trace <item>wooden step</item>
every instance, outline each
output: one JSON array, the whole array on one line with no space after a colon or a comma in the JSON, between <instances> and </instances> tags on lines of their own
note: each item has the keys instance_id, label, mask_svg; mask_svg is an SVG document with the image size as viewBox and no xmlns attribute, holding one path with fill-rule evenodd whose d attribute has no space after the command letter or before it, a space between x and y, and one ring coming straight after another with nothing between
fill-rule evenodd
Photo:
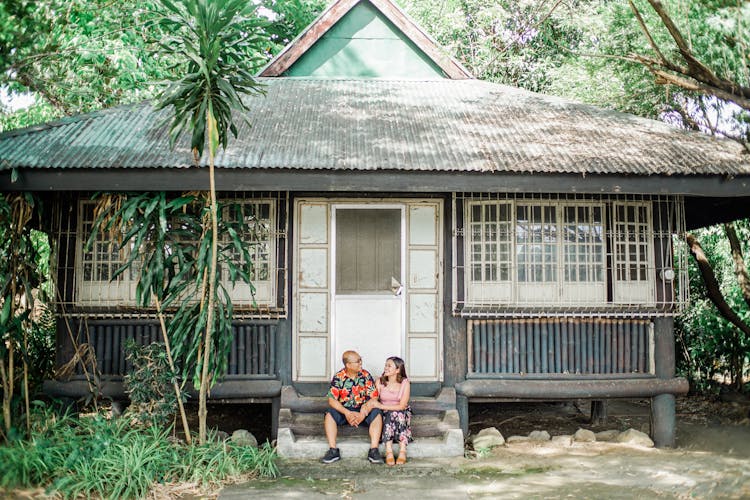
<instances>
[{"instance_id":1,"label":"wooden step","mask_svg":"<svg viewBox=\"0 0 750 500\"><path fill-rule=\"evenodd\" d=\"M456 409L456 396L455 389L451 388L442 388L440 392L433 397L425 396L420 396L412 397L410 401L410 405L414 414L425 414L436 413L441 414L446 411ZM327 399L324 394L318 397L300 396L293 386L283 386L281 390L281 402L280 407L289 409L295 412L316 413L322 414L328 407Z\"/></svg>"},{"instance_id":2,"label":"wooden step","mask_svg":"<svg viewBox=\"0 0 750 500\"><path fill-rule=\"evenodd\" d=\"M437 413L420 414L416 413L412 414L411 428L414 437L434 437L443 436L446 431L453 429L460 429L458 412L454 409ZM296 436L324 436L323 424L324 412L303 412L293 411L287 408L281 408L279 415L279 428L289 428ZM367 427L356 428L349 426L340 426L338 435L345 436L367 436Z\"/></svg>"}]
</instances>

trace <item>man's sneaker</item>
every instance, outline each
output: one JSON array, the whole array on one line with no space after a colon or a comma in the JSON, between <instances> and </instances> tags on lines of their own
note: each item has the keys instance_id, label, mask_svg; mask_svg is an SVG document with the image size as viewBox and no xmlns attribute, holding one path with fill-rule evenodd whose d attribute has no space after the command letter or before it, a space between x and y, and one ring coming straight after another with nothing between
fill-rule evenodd
<instances>
[{"instance_id":1,"label":"man's sneaker","mask_svg":"<svg viewBox=\"0 0 750 500\"><path fill-rule=\"evenodd\" d=\"M329 464L341 459L339 448L329 448L329 449L321 460L325 464Z\"/></svg>"},{"instance_id":2,"label":"man's sneaker","mask_svg":"<svg viewBox=\"0 0 750 500\"><path fill-rule=\"evenodd\" d=\"M373 463L380 464L378 463L383 463L383 460L379 452L378 448L371 448L368 453L367 457L370 462Z\"/></svg>"}]
</instances>

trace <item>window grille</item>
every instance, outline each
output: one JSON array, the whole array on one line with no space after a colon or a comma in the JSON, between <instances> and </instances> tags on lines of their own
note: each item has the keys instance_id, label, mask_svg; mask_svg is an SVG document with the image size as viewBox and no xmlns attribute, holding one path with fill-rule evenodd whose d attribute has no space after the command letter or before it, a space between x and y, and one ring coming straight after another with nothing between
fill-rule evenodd
<instances>
[{"instance_id":1,"label":"window grille","mask_svg":"<svg viewBox=\"0 0 750 500\"><path fill-rule=\"evenodd\" d=\"M685 283L686 255L684 251L674 252L673 239L685 232L683 197L632 195L627 196L538 194L477 194L455 193L453 211L454 257L453 268L453 304L455 313L469 317L536 316L542 312L548 316L551 311L562 315L589 314L603 312L628 315L634 312L676 313L686 301L686 287L678 286L681 281Z\"/></svg>"},{"instance_id":2,"label":"window grille","mask_svg":"<svg viewBox=\"0 0 750 500\"><path fill-rule=\"evenodd\" d=\"M128 260L129 249L119 249L119 238L100 234L94 236L90 250L85 247L93 227L95 202L85 194L72 193L62 197L54 207L53 238L57 260L58 301L68 315L83 315L89 317L140 317L153 315L153 311L145 311L136 306L135 293L138 276L137 262L128 270L114 278L115 271ZM254 296L249 285L239 280L233 286L228 266L220 266L219 270L222 282L232 298L237 318L269 318L284 317L287 304L284 284L286 279L286 220L288 197L287 193L255 193L239 198L236 193L227 193L220 198L237 203L242 209L224 215L229 218L236 218L240 212L248 219L248 227L242 238L247 243L249 256L252 261L251 281L255 289ZM231 247L226 247L230 259L242 259L242 252Z\"/></svg>"}]
</instances>

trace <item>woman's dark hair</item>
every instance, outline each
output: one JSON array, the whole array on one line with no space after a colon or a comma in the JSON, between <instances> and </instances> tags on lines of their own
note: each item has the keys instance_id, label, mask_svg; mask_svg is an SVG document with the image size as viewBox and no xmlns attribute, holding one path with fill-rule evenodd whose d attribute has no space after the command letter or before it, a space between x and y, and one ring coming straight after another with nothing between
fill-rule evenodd
<instances>
[{"instance_id":1,"label":"woman's dark hair","mask_svg":"<svg viewBox=\"0 0 750 500\"><path fill-rule=\"evenodd\" d=\"M386 361L393 361L394 365L398 371L396 379L399 383L403 380L407 378L404 360L396 356L388 357ZM380 376L380 381L383 386L388 385L388 380L384 373Z\"/></svg>"}]
</instances>

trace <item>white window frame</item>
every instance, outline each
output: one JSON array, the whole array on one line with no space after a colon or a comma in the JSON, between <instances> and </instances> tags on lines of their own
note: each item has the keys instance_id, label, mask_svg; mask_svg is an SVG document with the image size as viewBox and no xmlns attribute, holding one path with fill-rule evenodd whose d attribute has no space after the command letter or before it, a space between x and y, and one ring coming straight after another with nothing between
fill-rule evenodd
<instances>
[{"instance_id":1,"label":"white window frame","mask_svg":"<svg viewBox=\"0 0 750 500\"><path fill-rule=\"evenodd\" d=\"M92 248L89 252L84 252L94 221L92 212L97 202L89 200L80 200L78 207L76 261L75 271L76 279L76 300L80 305L123 306L130 306L135 305L135 294L137 281L134 277L131 269L120 274L114 282L110 280L116 269L126 262L128 250L117 250L118 242L107 238L99 233L93 243ZM98 265L104 265L109 266L108 279L85 279L85 267L88 263L91 267L96 278L102 277L97 270ZM102 256L102 250L111 256L117 251L120 259L101 259L96 256ZM93 220L86 220L86 215L91 215Z\"/></svg>"},{"instance_id":2,"label":"white window frame","mask_svg":"<svg viewBox=\"0 0 750 500\"><path fill-rule=\"evenodd\" d=\"M515 255L513 239L514 231L514 221L515 203L509 199L500 201L477 201L468 203L465 215L465 226L467 235L465 249L467 296L472 298L472 303L480 304L500 302L512 302L514 295L514 289ZM508 259L501 261L488 262L484 258L488 250L485 235L485 207L491 205L506 205L509 216L508 223ZM479 271L483 274L487 272L486 265L508 265L507 275L508 279L483 280L475 281L473 277L475 263L473 257L473 245L480 245L476 249L481 253L482 259L478 264L480 267ZM473 206L480 206L480 219L479 223L473 223L471 218ZM481 238L480 242L475 242L472 237L474 228L479 230ZM501 270L497 269L495 273L499 276ZM483 297L490 297L490 301L485 301ZM495 243L500 244L499 238ZM500 234L499 230L496 234Z\"/></svg>"},{"instance_id":3,"label":"white window frame","mask_svg":"<svg viewBox=\"0 0 750 500\"><path fill-rule=\"evenodd\" d=\"M620 304L655 304L654 241L652 203L648 201L631 202L619 201L613 201L611 212L612 242L612 262L613 302ZM620 268L629 273L631 263L636 266L638 274L643 274L645 279L621 278ZM618 214L620 206L626 211L630 207L634 207L635 221L620 220ZM638 208L644 208L645 221L640 218ZM632 250L635 250L636 258L634 263L631 262ZM631 233L631 227L646 229ZM633 234L637 237L633 240L629 239ZM645 241L636 239L640 235ZM622 246L629 247L622 251ZM623 260L620 255L626 256Z\"/></svg>"},{"instance_id":4,"label":"white window frame","mask_svg":"<svg viewBox=\"0 0 750 500\"><path fill-rule=\"evenodd\" d=\"M120 266L126 262L128 254L126 249L119 252L119 259L97 261L97 250L101 253L100 246L106 246L110 256L117 248L118 243L114 241L105 241L106 237L98 235L90 252L84 252L94 220L86 220L87 216L94 216L87 208L95 206L97 202L89 200L80 200L78 206L75 273L76 279L76 304L83 306L100 306L104 307L121 306L136 307L136 292L137 278L133 269L125 271L114 281L84 279L84 267L89 263L92 267L92 272L96 272L96 267L99 263L109 265L109 277ZM255 304L261 307L276 307L277 271L276 267L278 238L276 227L277 219L277 204L275 199L249 199L226 200L237 203L257 205L267 204L269 208L269 218L266 223L267 242L268 246L265 259L250 250L251 256L256 256L255 265L266 259L268 268L265 279L251 279L255 290ZM233 287L227 270L222 271L222 282L226 288L235 306L253 306L253 296L249 285L239 280Z\"/></svg>"},{"instance_id":5,"label":"white window frame","mask_svg":"<svg viewBox=\"0 0 750 500\"><path fill-rule=\"evenodd\" d=\"M535 200L517 200L513 216L514 238L512 238L513 250L516 260L516 266L512 273L515 279L516 303L526 304L533 303L554 303L559 301L561 272L560 265L561 261L560 242L560 220L558 203ZM542 240L536 239L522 238L522 227L519 222L518 213L522 209L526 211L526 219L529 226L543 226L541 232ZM541 217L539 221L531 221L532 217L528 217L535 208L539 209ZM554 224L549 223L547 209L551 209L554 214ZM521 247L526 248L541 248L541 252L524 252ZM553 243L544 240L551 234L555 238ZM546 252L549 246L554 247L552 252ZM541 280L534 277L541 271ZM522 260L521 253L526 253L526 257ZM550 273L555 279L548 280ZM520 278L523 270L524 279Z\"/></svg>"},{"instance_id":6,"label":"white window frame","mask_svg":"<svg viewBox=\"0 0 750 500\"><path fill-rule=\"evenodd\" d=\"M254 205L258 207L262 204L267 204L269 208L269 218L266 222L267 245L266 259L258 256L258 252L249 249L253 263L253 273L250 280L255 288L255 303L259 306L271 307L275 305L276 299L276 281L275 277L276 271L277 246L276 223L276 204L274 200L268 199L250 199L225 200L229 202L245 205ZM228 271L223 268L221 281L227 290L234 305L247 306L254 304L250 285L238 279L234 287L230 281ZM258 264L262 263L265 259L268 267L265 279L258 279L255 275L258 271Z\"/></svg>"},{"instance_id":7,"label":"white window frame","mask_svg":"<svg viewBox=\"0 0 750 500\"><path fill-rule=\"evenodd\" d=\"M603 306L627 303L650 304L655 303L653 268L653 243L652 210L650 201L631 202L588 200L560 200L520 199L481 200L467 200L464 209L464 279L466 294L465 303L470 306L495 305L499 304L527 306L542 305L570 305ZM556 224L555 245L555 280L547 282L522 282L519 278L518 220L517 207L554 207ZM484 219L486 205L504 205L510 208L510 238L511 250L509 279L504 281L474 280L474 271L477 242L481 245L481 266L487 266L485 247L487 243L484 230L480 234L481 241L475 241L477 225L485 224ZM616 219L617 206L627 206L646 207L645 219L631 222L640 228L641 244L646 244L645 253L639 254L639 265L647 267L647 281L617 280L618 263L615 244L619 243L615 224L627 224ZM589 278L585 281L574 281L566 279L566 251L568 247L564 235L564 230L567 225L565 211L567 207L585 208L593 222L593 210L597 207L600 211L599 243L589 241L580 244L587 247L587 251L575 255L583 255ZM472 221L472 207L483 206L479 223ZM612 302L607 302L607 283L612 282L613 294ZM611 253L611 270L607 265L607 253ZM594 250L598 244L599 252Z\"/></svg>"},{"instance_id":8,"label":"white window frame","mask_svg":"<svg viewBox=\"0 0 750 500\"><path fill-rule=\"evenodd\" d=\"M560 225L559 234L561 235L559 248L560 252L560 274L559 281L561 285L560 295L562 303L569 304L605 304L607 299L607 273L606 264L607 242L607 231L606 208L604 203L590 202L560 202L561 211L558 218ZM594 260L594 252L586 252L587 259L584 264L590 274L594 268L599 267L601 279L575 280L566 280L566 251L567 243L563 237L566 220L565 209L571 207L576 209L585 208L591 216L593 211L597 207L600 211L600 245L599 260ZM593 249L594 244L587 242L579 246L585 246Z\"/></svg>"}]
</instances>

